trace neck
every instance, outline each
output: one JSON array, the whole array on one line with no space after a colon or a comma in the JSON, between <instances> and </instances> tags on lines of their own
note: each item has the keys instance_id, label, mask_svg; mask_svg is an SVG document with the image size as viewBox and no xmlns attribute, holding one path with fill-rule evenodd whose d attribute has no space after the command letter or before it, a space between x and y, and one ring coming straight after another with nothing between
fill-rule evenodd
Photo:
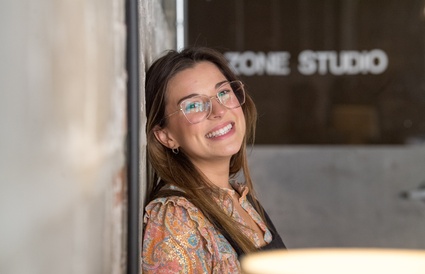
<instances>
[{"instance_id":1,"label":"neck","mask_svg":"<svg viewBox=\"0 0 425 274\"><path fill-rule=\"evenodd\" d=\"M229 182L229 171L230 161L221 161L221 162L200 164L200 163L195 164L208 179L215 185L220 188L231 188L231 186Z\"/></svg>"}]
</instances>

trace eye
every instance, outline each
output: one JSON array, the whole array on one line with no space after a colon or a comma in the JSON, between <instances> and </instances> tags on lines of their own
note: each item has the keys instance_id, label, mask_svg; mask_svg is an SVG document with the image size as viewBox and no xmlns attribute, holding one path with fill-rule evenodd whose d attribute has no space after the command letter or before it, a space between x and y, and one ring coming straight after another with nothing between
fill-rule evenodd
<instances>
[{"instance_id":1,"label":"eye","mask_svg":"<svg viewBox=\"0 0 425 274\"><path fill-rule=\"evenodd\" d=\"M231 98L232 91L229 87L229 89L224 89L218 92L217 96L224 102Z\"/></svg>"},{"instance_id":2,"label":"eye","mask_svg":"<svg viewBox=\"0 0 425 274\"><path fill-rule=\"evenodd\" d=\"M187 114L201 112L205 111L206 109L204 102L200 101L191 101L193 100L184 102L182 107L183 111Z\"/></svg>"}]
</instances>

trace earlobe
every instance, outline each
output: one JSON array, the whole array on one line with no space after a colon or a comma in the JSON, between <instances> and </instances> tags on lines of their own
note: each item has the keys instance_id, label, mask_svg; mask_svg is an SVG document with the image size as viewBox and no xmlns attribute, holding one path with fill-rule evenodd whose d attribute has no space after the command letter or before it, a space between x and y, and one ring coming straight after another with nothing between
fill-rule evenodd
<instances>
[{"instance_id":1,"label":"earlobe","mask_svg":"<svg viewBox=\"0 0 425 274\"><path fill-rule=\"evenodd\" d=\"M160 143L166 147L171 149L179 147L178 146L178 145L170 135L170 133L165 129L158 126L156 126L153 131L156 138Z\"/></svg>"}]
</instances>

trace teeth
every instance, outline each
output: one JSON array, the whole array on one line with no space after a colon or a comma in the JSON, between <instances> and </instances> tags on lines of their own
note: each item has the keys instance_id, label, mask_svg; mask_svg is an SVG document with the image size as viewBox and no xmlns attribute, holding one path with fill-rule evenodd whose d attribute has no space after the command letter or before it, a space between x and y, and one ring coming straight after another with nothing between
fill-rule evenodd
<instances>
[{"instance_id":1,"label":"teeth","mask_svg":"<svg viewBox=\"0 0 425 274\"><path fill-rule=\"evenodd\" d=\"M206 136L208 138L212 138L216 137L221 136L229 132L232 128L233 127L232 124L230 124L225 127L216 131L208 133Z\"/></svg>"}]
</instances>

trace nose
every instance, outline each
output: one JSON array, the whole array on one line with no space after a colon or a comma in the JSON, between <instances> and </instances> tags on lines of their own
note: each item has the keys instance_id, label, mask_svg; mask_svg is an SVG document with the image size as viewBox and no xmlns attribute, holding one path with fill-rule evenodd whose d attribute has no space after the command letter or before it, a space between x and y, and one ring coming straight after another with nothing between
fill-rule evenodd
<instances>
[{"instance_id":1,"label":"nose","mask_svg":"<svg viewBox=\"0 0 425 274\"><path fill-rule=\"evenodd\" d=\"M220 103L217 98L212 98L211 101L212 105L210 106L212 107L210 117L209 115L209 119L214 119L223 117L223 115L227 112L227 108Z\"/></svg>"}]
</instances>

